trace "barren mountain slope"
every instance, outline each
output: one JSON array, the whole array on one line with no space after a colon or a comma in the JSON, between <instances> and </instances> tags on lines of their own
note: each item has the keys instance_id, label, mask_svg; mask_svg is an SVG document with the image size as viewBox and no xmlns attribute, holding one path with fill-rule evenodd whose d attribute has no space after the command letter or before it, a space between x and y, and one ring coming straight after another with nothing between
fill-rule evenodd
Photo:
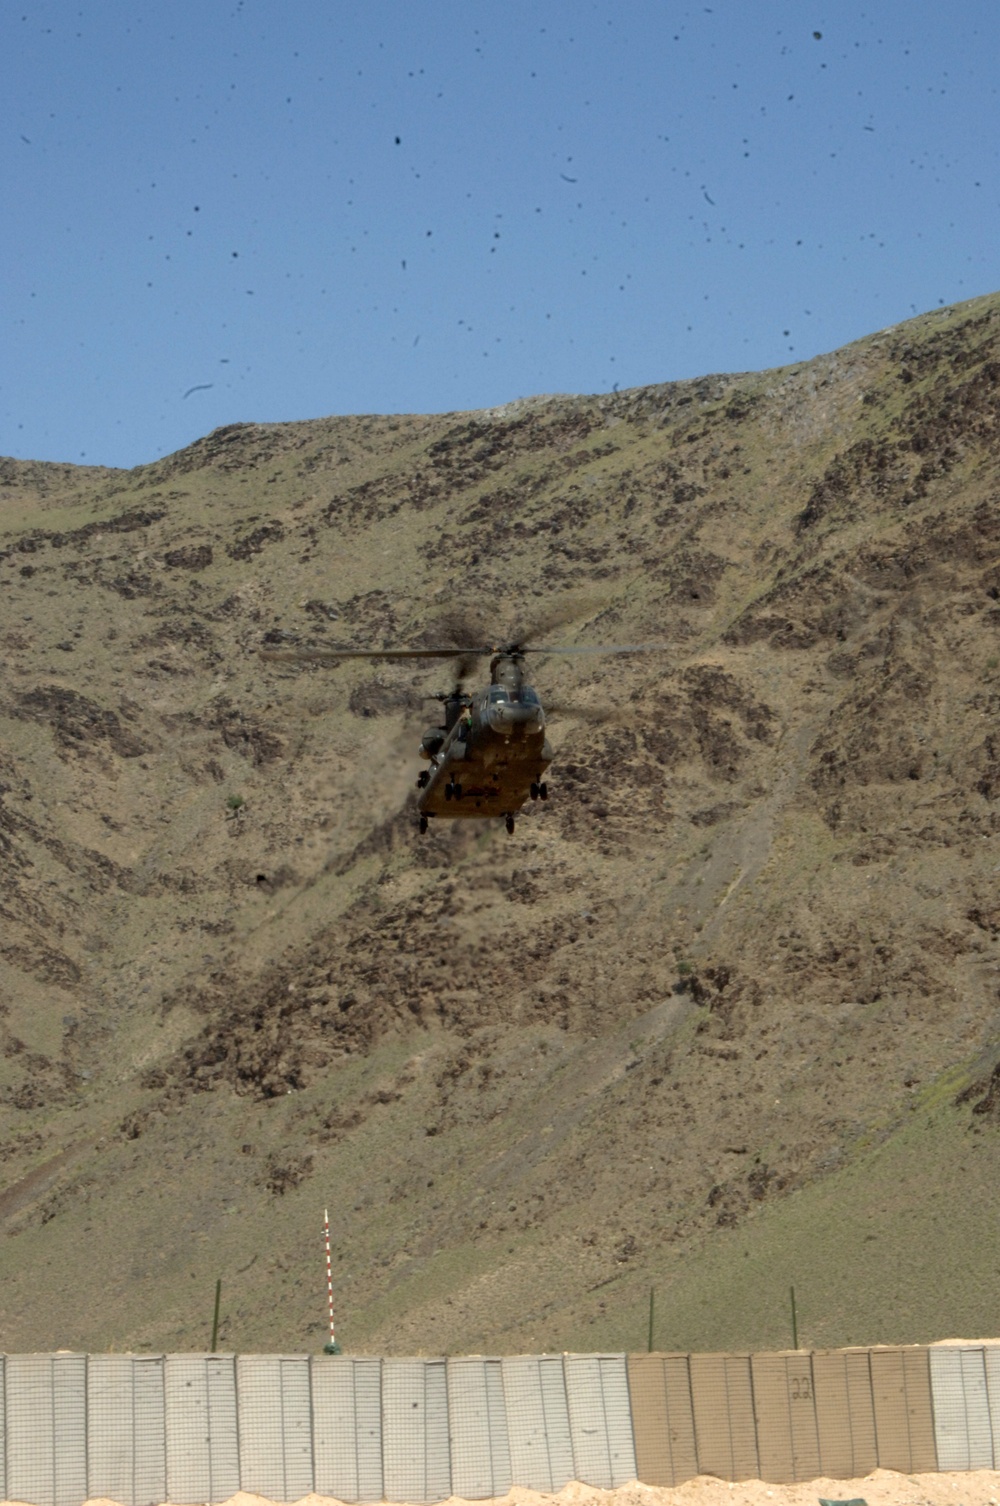
<instances>
[{"instance_id":1,"label":"barren mountain slope","mask_svg":"<svg viewBox=\"0 0 1000 1506\"><path fill-rule=\"evenodd\" d=\"M238 1348L314 1348L323 1338L322 1208L333 1217L342 1341L352 1350L644 1347L650 1286L657 1288L657 1343L696 1348L787 1343L787 1282L797 1283L803 1343L926 1339L993 1329L1000 1146L1000 911L997 834L1000 787L1000 295L921 318L799 367L583 398L539 398L485 413L234 426L134 472L0 461L0 1155L0 1348L203 1347L216 1277L223 1276L223 1344ZM663 655L531 661L543 703L572 702L580 714L552 718L551 800L524 811L514 834L468 821L415 831L415 747L450 669L386 664L290 668L257 657L267 643L421 644L459 624L489 640L517 630L550 642L665 643Z\"/></svg>"}]
</instances>

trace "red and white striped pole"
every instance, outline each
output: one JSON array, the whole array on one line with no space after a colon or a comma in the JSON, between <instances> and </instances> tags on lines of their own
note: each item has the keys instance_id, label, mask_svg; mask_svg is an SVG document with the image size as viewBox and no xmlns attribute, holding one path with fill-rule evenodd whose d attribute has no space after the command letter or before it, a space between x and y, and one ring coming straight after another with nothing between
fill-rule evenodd
<instances>
[{"instance_id":1,"label":"red and white striped pole","mask_svg":"<svg viewBox=\"0 0 1000 1506\"><path fill-rule=\"evenodd\" d=\"M336 1339L335 1332L333 1300L332 1271L328 1210L324 1209L324 1224L328 1301L329 1325L330 1336L328 1341L324 1346L324 1353L334 1355L342 1353L341 1347Z\"/></svg>"}]
</instances>

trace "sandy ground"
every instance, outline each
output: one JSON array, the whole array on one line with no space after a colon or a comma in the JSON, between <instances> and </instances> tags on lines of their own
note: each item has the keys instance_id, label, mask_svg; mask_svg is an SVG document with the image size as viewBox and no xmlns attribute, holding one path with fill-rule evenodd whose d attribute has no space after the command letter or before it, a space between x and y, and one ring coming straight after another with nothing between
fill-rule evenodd
<instances>
[{"instance_id":1,"label":"sandy ground","mask_svg":"<svg viewBox=\"0 0 1000 1506\"><path fill-rule=\"evenodd\" d=\"M491 1503L468 1503L454 1496L440 1506L567 1506L730 1506L736 1502L759 1506L816 1506L820 1500L842 1503L862 1500L869 1506L1000 1506L1000 1471L982 1470L957 1473L928 1473L909 1475L878 1469L863 1479L835 1480L824 1478L785 1486L757 1480L732 1483L708 1476L698 1476L675 1488L659 1488L633 1482L611 1491L572 1482L557 1493L548 1494L518 1487ZM224 1506L274 1506L262 1497L240 1491ZM310 1493L296 1506L343 1506L331 1498ZM117 1506L113 1502L93 1500L85 1506ZM20 1502L3 1506L23 1506Z\"/></svg>"}]
</instances>

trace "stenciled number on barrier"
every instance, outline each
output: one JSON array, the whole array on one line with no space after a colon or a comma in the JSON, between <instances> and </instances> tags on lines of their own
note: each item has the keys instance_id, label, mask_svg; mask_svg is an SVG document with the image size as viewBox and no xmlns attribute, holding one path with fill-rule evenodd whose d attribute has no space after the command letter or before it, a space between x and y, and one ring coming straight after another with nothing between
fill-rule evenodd
<instances>
[{"instance_id":1,"label":"stenciled number on barrier","mask_svg":"<svg viewBox=\"0 0 1000 1506\"><path fill-rule=\"evenodd\" d=\"M791 1400L812 1400L811 1378L807 1375L789 1376L789 1388Z\"/></svg>"}]
</instances>

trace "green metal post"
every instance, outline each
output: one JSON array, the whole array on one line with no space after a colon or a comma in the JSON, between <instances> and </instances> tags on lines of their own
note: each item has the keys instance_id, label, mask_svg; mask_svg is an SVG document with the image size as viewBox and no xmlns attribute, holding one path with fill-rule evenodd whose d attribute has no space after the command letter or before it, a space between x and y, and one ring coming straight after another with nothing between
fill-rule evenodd
<instances>
[{"instance_id":1,"label":"green metal post","mask_svg":"<svg viewBox=\"0 0 1000 1506\"><path fill-rule=\"evenodd\" d=\"M793 1349L797 1351L799 1347L798 1340L797 1325L796 1302L794 1284L790 1288Z\"/></svg>"},{"instance_id":2,"label":"green metal post","mask_svg":"<svg viewBox=\"0 0 1000 1506\"><path fill-rule=\"evenodd\" d=\"M649 1297L648 1339L647 1352L652 1353L653 1349L654 1319L654 1303L655 1299L654 1288L651 1286Z\"/></svg>"},{"instance_id":3,"label":"green metal post","mask_svg":"<svg viewBox=\"0 0 1000 1506\"><path fill-rule=\"evenodd\" d=\"M222 1283L221 1277L217 1279L215 1295L214 1312L211 1343L211 1353L216 1352L217 1344L220 1310L221 1288Z\"/></svg>"}]
</instances>

